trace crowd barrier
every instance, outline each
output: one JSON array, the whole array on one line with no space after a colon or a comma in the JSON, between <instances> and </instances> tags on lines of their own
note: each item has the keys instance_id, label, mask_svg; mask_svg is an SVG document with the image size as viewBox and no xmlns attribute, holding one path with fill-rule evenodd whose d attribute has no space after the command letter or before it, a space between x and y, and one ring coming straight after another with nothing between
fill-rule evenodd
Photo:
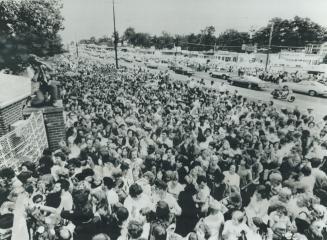
<instances>
[{"instance_id":1,"label":"crowd barrier","mask_svg":"<svg viewBox=\"0 0 327 240\"><path fill-rule=\"evenodd\" d=\"M48 143L47 138L43 115L41 112L31 114L29 118L25 120L10 132L0 138L0 168L6 167L10 167L14 169L18 167L20 162L28 160L35 162L42 154L44 149L48 148Z\"/></svg>"}]
</instances>

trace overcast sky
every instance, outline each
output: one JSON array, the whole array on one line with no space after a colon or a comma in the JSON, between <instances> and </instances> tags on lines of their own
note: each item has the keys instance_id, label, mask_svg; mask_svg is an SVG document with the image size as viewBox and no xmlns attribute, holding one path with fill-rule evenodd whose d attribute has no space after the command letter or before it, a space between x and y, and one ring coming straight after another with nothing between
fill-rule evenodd
<instances>
[{"instance_id":1,"label":"overcast sky","mask_svg":"<svg viewBox=\"0 0 327 240\"><path fill-rule=\"evenodd\" d=\"M115 0L116 4L116 20L117 30L122 34L125 29L130 26L134 27L136 31L146 32L152 34L160 34L163 30L173 34L179 33L184 34L193 32L197 33L206 26L213 25L216 29L216 35L227 29L233 28L242 31L248 31L251 27L258 28L266 25L272 17L291 18L297 15L301 17L308 17L327 28L327 0ZM64 0L64 5L63 14L65 18L64 26L65 30L61 33L65 42L92 37L90 36L100 37L104 35L111 35L113 31L112 10L112 0Z\"/></svg>"}]
</instances>

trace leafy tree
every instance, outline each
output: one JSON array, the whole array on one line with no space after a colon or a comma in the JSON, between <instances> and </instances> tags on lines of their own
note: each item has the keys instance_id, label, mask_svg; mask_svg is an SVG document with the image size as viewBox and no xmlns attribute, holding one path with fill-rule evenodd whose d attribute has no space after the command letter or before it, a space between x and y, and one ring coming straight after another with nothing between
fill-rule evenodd
<instances>
[{"instance_id":1,"label":"leafy tree","mask_svg":"<svg viewBox=\"0 0 327 240\"><path fill-rule=\"evenodd\" d=\"M23 66L26 61L29 54L35 54L39 56L49 56L63 52L63 46L59 35L59 31L63 30L63 18L61 14L62 5L60 0L26 0L22 1L10 0L0 1L0 47L0 68L7 67L18 71L18 68Z\"/></svg>"},{"instance_id":2,"label":"leafy tree","mask_svg":"<svg viewBox=\"0 0 327 240\"><path fill-rule=\"evenodd\" d=\"M272 41L272 50L277 53L280 49L279 45L280 46L300 47L304 47L307 43L320 43L326 40L326 29L318 24L313 22L308 18L301 18L297 16L292 19L288 20L287 19L275 18L271 19L268 25L264 27L254 34L254 40L255 42L262 46L267 46L269 41L271 25L274 24L273 28Z\"/></svg>"},{"instance_id":3,"label":"leafy tree","mask_svg":"<svg viewBox=\"0 0 327 240\"><path fill-rule=\"evenodd\" d=\"M126 41L131 44L133 43L135 36L136 32L135 34L135 29L131 27L128 27L125 31L123 36L123 40Z\"/></svg>"},{"instance_id":4,"label":"leafy tree","mask_svg":"<svg viewBox=\"0 0 327 240\"><path fill-rule=\"evenodd\" d=\"M244 32L237 32L239 31L232 29L228 29L230 30L227 30L221 34L219 36L217 39L217 45L219 45L219 48L223 50L238 51L238 52L241 51L241 45L249 42L249 34Z\"/></svg>"}]
</instances>

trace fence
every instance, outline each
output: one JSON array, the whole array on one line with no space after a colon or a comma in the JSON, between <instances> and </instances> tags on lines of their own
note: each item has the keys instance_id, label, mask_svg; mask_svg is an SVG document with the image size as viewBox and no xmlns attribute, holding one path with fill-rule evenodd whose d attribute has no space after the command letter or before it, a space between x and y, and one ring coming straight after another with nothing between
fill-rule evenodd
<instances>
[{"instance_id":1,"label":"fence","mask_svg":"<svg viewBox=\"0 0 327 240\"><path fill-rule=\"evenodd\" d=\"M37 113L32 113L29 118L12 131L5 135L0 138L0 168L7 167L11 167L15 169L18 167L19 163L25 159L28 159L35 162L41 156L44 149L48 147L47 137L44 123L43 114L40 112Z\"/></svg>"}]
</instances>

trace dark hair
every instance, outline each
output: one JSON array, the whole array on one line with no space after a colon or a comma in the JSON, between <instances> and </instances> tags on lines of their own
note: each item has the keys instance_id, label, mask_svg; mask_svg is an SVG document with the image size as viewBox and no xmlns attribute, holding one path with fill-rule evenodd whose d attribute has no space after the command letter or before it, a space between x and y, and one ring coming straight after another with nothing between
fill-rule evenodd
<instances>
[{"instance_id":1,"label":"dark hair","mask_svg":"<svg viewBox=\"0 0 327 240\"><path fill-rule=\"evenodd\" d=\"M59 182L61 186L61 190L62 189L66 191L68 191L70 186L69 180L68 182L66 179L61 179L57 181L58 184Z\"/></svg>"},{"instance_id":2,"label":"dark hair","mask_svg":"<svg viewBox=\"0 0 327 240\"><path fill-rule=\"evenodd\" d=\"M135 198L141 194L142 194L143 190L142 190L141 186L136 183L135 183L131 185L129 189L129 193L132 198Z\"/></svg>"},{"instance_id":3,"label":"dark hair","mask_svg":"<svg viewBox=\"0 0 327 240\"><path fill-rule=\"evenodd\" d=\"M158 219L163 220L169 220L170 216L170 210L169 206L166 202L161 200L157 204L156 211L156 215Z\"/></svg>"},{"instance_id":4,"label":"dark hair","mask_svg":"<svg viewBox=\"0 0 327 240\"><path fill-rule=\"evenodd\" d=\"M117 210L116 215L119 222L121 223L128 219L129 215L129 213L127 209L128 208L123 207L119 207Z\"/></svg>"},{"instance_id":5,"label":"dark hair","mask_svg":"<svg viewBox=\"0 0 327 240\"><path fill-rule=\"evenodd\" d=\"M104 177L103 180L103 184L109 189L111 189L115 187L115 183L113 179L109 177Z\"/></svg>"},{"instance_id":6,"label":"dark hair","mask_svg":"<svg viewBox=\"0 0 327 240\"><path fill-rule=\"evenodd\" d=\"M201 184L202 182L207 183L207 181L206 176L202 175L199 175L197 178L196 182L198 183L196 184Z\"/></svg>"},{"instance_id":7,"label":"dark hair","mask_svg":"<svg viewBox=\"0 0 327 240\"><path fill-rule=\"evenodd\" d=\"M309 176L311 174L311 170L310 167L306 166L304 166L301 168L301 172L305 175L303 176Z\"/></svg>"},{"instance_id":8,"label":"dark hair","mask_svg":"<svg viewBox=\"0 0 327 240\"><path fill-rule=\"evenodd\" d=\"M257 191L261 196L263 199L267 199L268 197L269 192L266 186L262 185L258 185L256 191L257 189Z\"/></svg>"},{"instance_id":9,"label":"dark hair","mask_svg":"<svg viewBox=\"0 0 327 240\"><path fill-rule=\"evenodd\" d=\"M317 158L314 158L310 159L310 160L312 168L316 168L319 167L320 163L321 165L321 159Z\"/></svg>"},{"instance_id":10,"label":"dark hair","mask_svg":"<svg viewBox=\"0 0 327 240\"><path fill-rule=\"evenodd\" d=\"M4 178L8 179L8 180L13 178L15 177L15 173L13 169L8 167L4 167L6 168L0 169L0 178Z\"/></svg>"},{"instance_id":11,"label":"dark hair","mask_svg":"<svg viewBox=\"0 0 327 240\"><path fill-rule=\"evenodd\" d=\"M126 162L122 162L120 165L120 169L123 171L128 170L130 167L128 163Z\"/></svg>"},{"instance_id":12,"label":"dark hair","mask_svg":"<svg viewBox=\"0 0 327 240\"><path fill-rule=\"evenodd\" d=\"M77 209L80 208L84 207L88 202L88 199L90 192L88 189L76 189L78 190L74 190L72 194L73 200L74 203Z\"/></svg>"},{"instance_id":13,"label":"dark hair","mask_svg":"<svg viewBox=\"0 0 327 240\"><path fill-rule=\"evenodd\" d=\"M25 172L21 172L17 177L23 184L27 183L27 180L32 177L32 173L29 171L23 171Z\"/></svg>"},{"instance_id":14,"label":"dark hair","mask_svg":"<svg viewBox=\"0 0 327 240\"><path fill-rule=\"evenodd\" d=\"M163 190L167 190L167 183L162 180L159 180L159 179L155 181L155 185L158 189Z\"/></svg>"},{"instance_id":15,"label":"dark hair","mask_svg":"<svg viewBox=\"0 0 327 240\"><path fill-rule=\"evenodd\" d=\"M66 155L65 154L61 152L58 152L53 156L61 158L62 161L65 161L66 159Z\"/></svg>"},{"instance_id":16,"label":"dark hair","mask_svg":"<svg viewBox=\"0 0 327 240\"><path fill-rule=\"evenodd\" d=\"M86 168L88 169L84 169L82 172L82 174L84 178L85 180L85 178L90 176L94 176L95 173L94 172L91 168Z\"/></svg>"}]
</instances>

